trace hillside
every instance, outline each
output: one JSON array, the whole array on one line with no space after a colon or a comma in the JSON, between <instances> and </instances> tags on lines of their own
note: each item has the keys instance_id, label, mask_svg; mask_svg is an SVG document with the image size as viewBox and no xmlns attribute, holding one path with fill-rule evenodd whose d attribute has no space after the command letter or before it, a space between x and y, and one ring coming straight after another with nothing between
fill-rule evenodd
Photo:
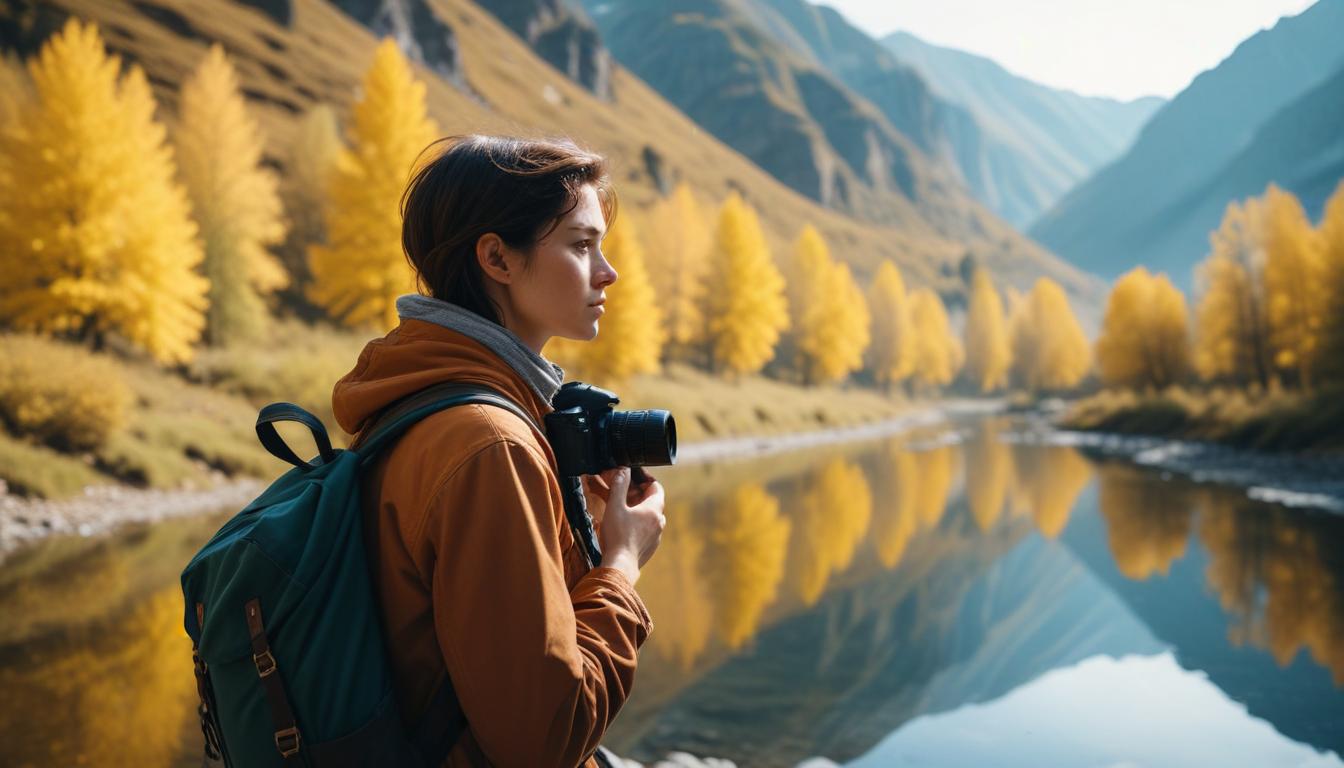
<instances>
[{"instance_id":1,"label":"hillside","mask_svg":"<svg viewBox=\"0 0 1344 768\"><path fill-rule=\"evenodd\" d=\"M898 59L916 69L937 96L968 110L985 133L990 168L1004 166L1014 169L1013 175L1004 172L997 188L1001 201L991 205L1011 223L1025 228L1069 189L1124 153L1146 121L1164 104L1163 98L1147 97L1125 102L1107 98L1089 97L1040 84L1009 72L993 60L958 50L934 45L900 31L881 40Z\"/></svg>"},{"instance_id":2,"label":"hillside","mask_svg":"<svg viewBox=\"0 0 1344 768\"><path fill-rule=\"evenodd\" d=\"M1031 228L1030 233L1048 247L1083 268L1111 278L1140 263L1171 272L1172 279L1188 287L1192 281L1192 268L1205 254L1207 244L1188 235L1218 225L1201 212L1191 224L1183 224L1197 206L1220 212L1229 200L1212 197L1221 173L1253 143L1260 128L1344 66L1344 47L1338 43L1344 26L1344 0L1321 0L1298 16L1283 18L1273 27L1246 39L1223 63L1199 76L1151 119L1127 154L1075 189ZM1187 227L1186 236L1173 236L1174 228ZM1271 169L1273 179L1288 169ZM1292 141L1310 151L1296 136Z\"/></svg>"},{"instance_id":3,"label":"hillside","mask_svg":"<svg viewBox=\"0 0 1344 768\"><path fill-rule=\"evenodd\" d=\"M866 276L886 257L896 261L913 282L958 292L957 264L969 251L1011 284L1023 285L1043 273L1057 278L1077 294L1095 292L1095 283L985 215L966 220L954 237L956 215L941 228L911 212L883 226L866 223L824 207L792 191L738 153L718 141L621 66L611 68L611 101L600 98L538 57L528 45L491 14L467 0L404 0L393 4L414 21L428 12L435 23L408 31L423 47L435 42L450 55L417 68L427 84L430 112L444 133L485 132L567 135L611 156L623 201L633 209L643 208L678 180L686 180L706 198L717 199L736 189L758 208L775 247L784 248L804 221L816 223L838 253ZM282 168L299 118L310 108L325 102L346 113L378 40L369 30L325 0L254 0L248 3L211 0L55 0L39 5L19 0L0 24L5 48L31 52L66 13L98 22L111 49L144 66L161 102L160 117L171 122L180 84L200 60L210 42L220 41L234 59L242 85L268 137L268 161Z\"/></svg>"}]
</instances>

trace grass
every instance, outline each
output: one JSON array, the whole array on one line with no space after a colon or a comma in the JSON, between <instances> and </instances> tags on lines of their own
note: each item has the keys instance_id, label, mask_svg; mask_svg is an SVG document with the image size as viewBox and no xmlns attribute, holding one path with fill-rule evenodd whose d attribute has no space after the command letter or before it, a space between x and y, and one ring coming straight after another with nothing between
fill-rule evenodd
<instances>
[{"instance_id":1,"label":"grass","mask_svg":"<svg viewBox=\"0 0 1344 768\"><path fill-rule=\"evenodd\" d=\"M253 428L259 406L278 400L293 401L323 419L334 445L343 447L347 438L331 415L330 394L335 381L351 368L368 335L287 320L277 321L275 337L255 346L204 350L184 371L165 371L139 359L108 358L116 378L131 391L133 403L123 423L95 448L68 454L0 429L0 475L13 493L53 499L77 495L87 485L120 484L156 489L203 488L218 481L219 476L273 478L289 467L262 449ZM893 417L909 406L868 389L833 387L805 388L756 376L729 382L684 365L673 365L657 376L644 376L614 388L622 397L621 409L665 408L677 416L679 441L686 443L716 438L789 433L850 426ZM297 425L280 425L282 435L301 455L313 453L306 429Z\"/></svg>"},{"instance_id":2,"label":"grass","mask_svg":"<svg viewBox=\"0 0 1344 768\"><path fill-rule=\"evenodd\" d=\"M1276 451L1344 451L1344 391L1326 391L1311 393L1277 390L1260 393L1221 388L1194 390L1175 387L1158 392L1142 393L1126 390L1107 390L1073 403L1062 424L1072 429L1216 441L1243 448Z\"/></svg>"}]
</instances>

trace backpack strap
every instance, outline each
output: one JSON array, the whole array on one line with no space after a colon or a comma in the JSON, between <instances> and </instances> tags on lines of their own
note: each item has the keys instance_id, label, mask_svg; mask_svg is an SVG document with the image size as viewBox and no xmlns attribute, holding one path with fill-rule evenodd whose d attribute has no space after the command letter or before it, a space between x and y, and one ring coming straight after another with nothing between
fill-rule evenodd
<instances>
[{"instance_id":1,"label":"backpack strap","mask_svg":"<svg viewBox=\"0 0 1344 768\"><path fill-rule=\"evenodd\" d=\"M367 464L417 422L433 413L462 404L483 404L496 406L514 413L545 437L545 430L520 406L491 388L482 385L445 382L413 394L390 406L377 416L369 426L362 430L351 444L349 449L359 452L362 464Z\"/></svg>"}]
</instances>

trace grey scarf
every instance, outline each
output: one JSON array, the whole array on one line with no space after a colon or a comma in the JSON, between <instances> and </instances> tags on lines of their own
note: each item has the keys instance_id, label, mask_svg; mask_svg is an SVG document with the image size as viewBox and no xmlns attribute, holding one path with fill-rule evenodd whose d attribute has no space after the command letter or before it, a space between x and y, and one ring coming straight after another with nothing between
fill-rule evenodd
<instances>
[{"instance_id":1,"label":"grey scarf","mask_svg":"<svg viewBox=\"0 0 1344 768\"><path fill-rule=\"evenodd\" d=\"M518 336L502 326L490 321L471 311L457 305L431 297L418 294L408 294L399 297L395 303L400 318L418 320L438 325L460 333L482 344L496 354L527 382L532 389L544 402L549 404L561 385L564 374L562 369L528 348Z\"/></svg>"}]
</instances>

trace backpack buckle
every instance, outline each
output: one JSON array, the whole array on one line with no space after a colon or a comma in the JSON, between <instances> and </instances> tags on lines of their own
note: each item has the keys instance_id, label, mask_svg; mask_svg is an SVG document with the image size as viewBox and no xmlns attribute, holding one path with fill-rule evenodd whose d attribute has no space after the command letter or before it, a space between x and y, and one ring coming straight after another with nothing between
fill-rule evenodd
<instances>
[{"instance_id":1,"label":"backpack buckle","mask_svg":"<svg viewBox=\"0 0 1344 768\"><path fill-rule=\"evenodd\" d=\"M269 649L265 649L261 654L253 654L254 663L261 678L265 678L272 674L276 671L277 665L275 660ZM277 734L277 739L279 738L279 734Z\"/></svg>"},{"instance_id":2,"label":"backpack buckle","mask_svg":"<svg viewBox=\"0 0 1344 768\"><path fill-rule=\"evenodd\" d=\"M300 736L297 727L293 726L276 732L274 736L275 743L282 757L289 757L299 752L300 744Z\"/></svg>"}]
</instances>

